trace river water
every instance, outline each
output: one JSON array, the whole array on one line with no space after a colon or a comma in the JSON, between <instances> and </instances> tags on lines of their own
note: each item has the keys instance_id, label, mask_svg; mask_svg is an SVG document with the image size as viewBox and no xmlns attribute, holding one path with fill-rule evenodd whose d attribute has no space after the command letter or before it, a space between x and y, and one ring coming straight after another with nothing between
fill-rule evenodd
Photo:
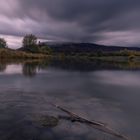
<instances>
[{"instance_id":1,"label":"river water","mask_svg":"<svg viewBox=\"0 0 140 140\"><path fill-rule=\"evenodd\" d=\"M28 61L30 62L1 62L0 65L0 140L116 140L119 139L99 131L85 124L69 121L64 119L60 120L57 126L49 128L43 126L35 121L36 116L41 116L50 115L54 116L63 115L68 115L49 104L51 102L57 104L77 114L90 120L95 120L104 123L116 131L134 140L139 140L140 136L140 95L140 72L138 66L135 67L131 65L119 64L100 62L87 62L64 61L42 62L42 63L34 61L34 62Z\"/></svg>"}]
</instances>

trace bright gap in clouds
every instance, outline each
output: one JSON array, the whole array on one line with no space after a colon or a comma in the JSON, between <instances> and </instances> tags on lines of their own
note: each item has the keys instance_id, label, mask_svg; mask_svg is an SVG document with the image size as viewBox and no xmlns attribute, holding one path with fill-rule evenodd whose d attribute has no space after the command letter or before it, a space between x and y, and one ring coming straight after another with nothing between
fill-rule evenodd
<instances>
[{"instance_id":1,"label":"bright gap in clouds","mask_svg":"<svg viewBox=\"0 0 140 140\"><path fill-rule=\"evenodd\" d=\"M117 44L117 46L121 46L132 47L140 47L140 33L136 31L118 31L114 32L105 32L100 35L101 37L102 35L102 39L101 39L95 42L98 44L108 45L111 46L115 44Z\"/></svg>"},{"instance_id":2,"label":"bright gap in clouds","mask_svg":"<svg viewBox=\"0 0 140 140\"><path fill-rule=\"evenodd\" d=\"M0 35L0 37L5 39L9 48L16 49L21 47L22 45L22 41L23 37L14 36L6 35Z\"/></svg>"},{"instance_id":3,"label":"bright gap in clouds","mask_svg":"<svg viewBox=\"0 0 140 140\"><path fill-rule=\"evenodd\" d=\"M0 38L4 38L6 40L8 47L8 48L17 49L21 47L22 47L22 43L23 37L15 36L5 35L1 35L0 33ZM38 39L38 41L45 42L49 40L42 39Z\"/></svg>"}]
</instances>

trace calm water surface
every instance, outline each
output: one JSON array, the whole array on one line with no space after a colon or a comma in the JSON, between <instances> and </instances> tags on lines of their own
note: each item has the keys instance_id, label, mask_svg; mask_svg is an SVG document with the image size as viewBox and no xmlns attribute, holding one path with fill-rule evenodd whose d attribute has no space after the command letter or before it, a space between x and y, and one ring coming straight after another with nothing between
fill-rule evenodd
<instances>
[{"instance_id":1,"label":"calm water surface","mask_svg":"<svg viewBox=\"0 0 140 140\"><path fill-rule=\"evenodd\" d=\"M63 115L65 114L52 106L47 102L53 102L66 108L90 120L96 120L105 123L115 130L125 135L134 140L139 140L140 136L140 96L140 70L125 70L112 65L108 65L104 63L99 65L98 63L83 65L79 64L73 65L73 63L67 63L69 64L55 62L50 64L42 63L44 64L28 62L30 63L1 63L0 66L0 133L0 140L117 140L116 138L98 131L84 124L70 122L66 120L61 120L57 126L53 128L46 128L35 123L35 116L46 115Z\"/></svg>"}]
</instances>

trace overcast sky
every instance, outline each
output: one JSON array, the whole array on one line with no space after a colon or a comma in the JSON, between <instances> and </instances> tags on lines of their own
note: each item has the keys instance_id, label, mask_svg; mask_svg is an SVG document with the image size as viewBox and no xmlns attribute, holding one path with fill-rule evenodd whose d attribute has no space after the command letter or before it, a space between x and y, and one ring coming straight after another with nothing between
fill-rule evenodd
<instances>
[{"instance_id":1,"label":"overcast sky","mask_svg":"<svg viewBox=\"0 0 140 140\"><path fill-rule=\"evenodd\" d=\"M140 0L0 0L0 37L4 37L7 41L9 46L15 48L20 47L22 38L26 34L31 33L37 35L38 38L45 40L67 41L82 42L93 42L101 44L111 45L132 46L140 46Z\"/></svg>"}]
</instances>

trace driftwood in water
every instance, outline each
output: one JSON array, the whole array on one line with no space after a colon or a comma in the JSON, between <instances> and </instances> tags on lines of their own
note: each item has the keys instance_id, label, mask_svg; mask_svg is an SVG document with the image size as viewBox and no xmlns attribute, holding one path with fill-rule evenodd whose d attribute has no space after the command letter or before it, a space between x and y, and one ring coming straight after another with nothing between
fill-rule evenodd
<instances>
[{"instance_id":1,"label":"driftwood in water","mask_svg":"<svg viewBox=\"0 0 140 140\"><path fill-rule=\"evenodd\" d=\"M67 120L72 122L76 122L85 123L90 125L90 124L94 122L90 121L86 121L82 119L76 118L74 118L70 116L59 115L58 118L63 120ZM97 123L104 124L102 125L106 126L106 124L101 122L95 122Z\"/></svg>"},{"instance_id":2,"label":"driftwood in water","mask_svg":"<svg viewBox=\"0 0 140 140\"><path fill-rule=\"evenodd\" d=\"M103 123L102 123L95 121L91 121L80 116L62 107L55 104L52 104L51 102L51 104L60 110L68 114L69 115L70 115L69 119L68 117L66 118L74 122L78 121L77 122L85 123L95 128L96 129L97 129L108 134L110 134L114 136L125 140L130 140L125 136L124 135L117 133L119 132L116 132L110 128L108 127Z\"/></svg>"}]
</instances>

